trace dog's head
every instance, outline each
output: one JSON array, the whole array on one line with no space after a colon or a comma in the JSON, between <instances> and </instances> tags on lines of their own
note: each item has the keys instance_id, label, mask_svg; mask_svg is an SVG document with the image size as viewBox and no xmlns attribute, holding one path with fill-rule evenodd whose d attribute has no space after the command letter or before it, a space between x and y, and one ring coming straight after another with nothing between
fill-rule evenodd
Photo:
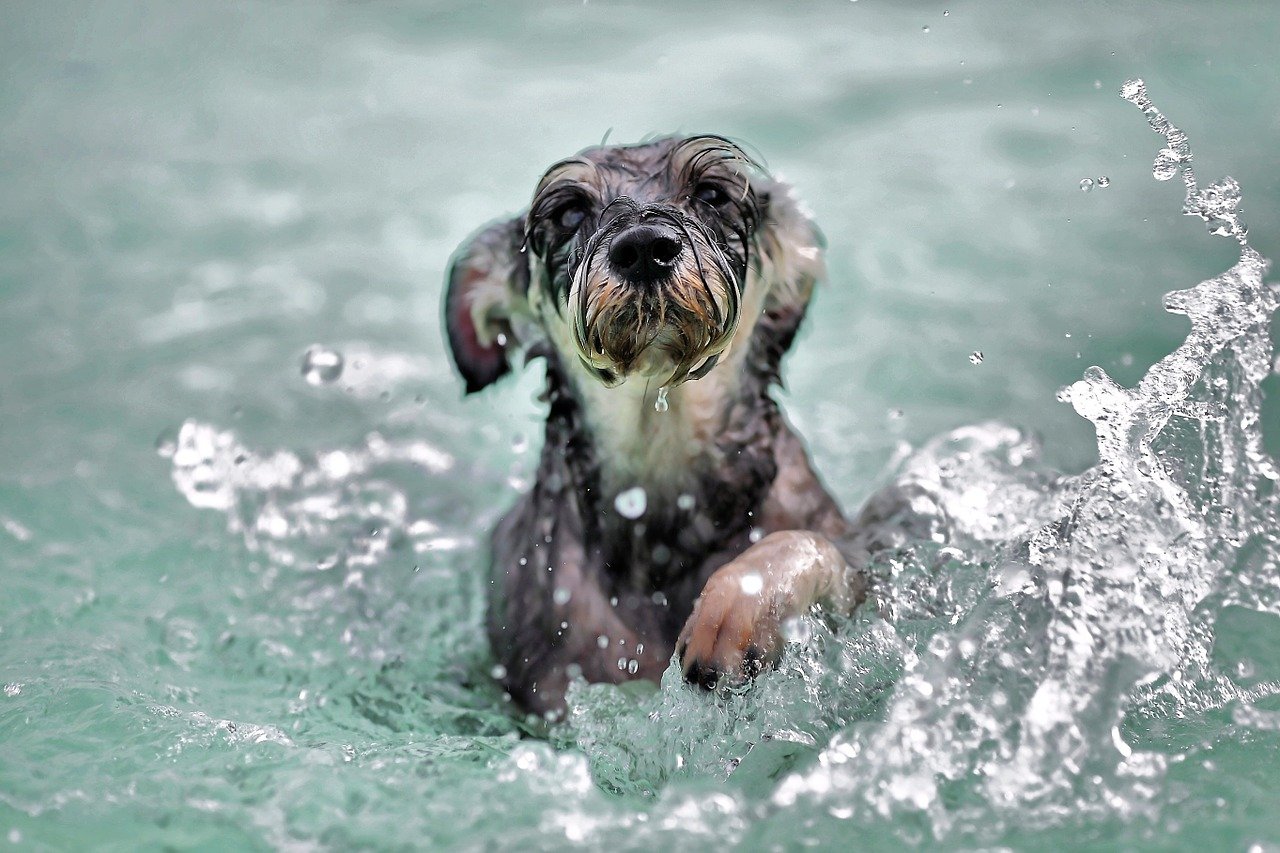
<instances>
[{"instance_id":1,"label":"dog's head","mask_svg":"<svg viewBox=\"0 0 1280 853\"><path fill-rule=\"evenodd\" d=\"M512 353L517 346L545 355L548 345L566 365L580 364L587 375L609 387L636 375L664 386L700 378L712 370L735 342L752 333L763 313L783 336L778 354L788 346L822 266L819 235L785 190L736 145L718 136L693 136L627 146L600 146L555 164L542 176L526 214L490 225L464 243L454 257L444 302L451 353L470 393L485 387L509 371Z\"/></svg>"}]
</instances>

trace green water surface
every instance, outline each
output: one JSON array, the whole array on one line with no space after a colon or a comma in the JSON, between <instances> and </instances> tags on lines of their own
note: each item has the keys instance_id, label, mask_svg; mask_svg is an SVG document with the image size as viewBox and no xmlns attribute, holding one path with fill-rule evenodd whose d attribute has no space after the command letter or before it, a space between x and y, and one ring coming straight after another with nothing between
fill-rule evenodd
<instances>
[{"instance_id":1,"label":"green water surface","mask_svg":"<svg viewBox=\"0 0 1280 853\"><path fill-rule=\"evenodd\" d=\"M1054 397L1093 363L1127 384L1184 338L1185 320L1162 312L1161 295L1221 272L1236 259L1230 245L1177 215L1181 188L1151 180L1152 132L1116 91L1126 77L1143 76L1162 109L1194 139L1201 174L1241 181L1253 246L1280 257L1280 7L1271 2L714 2L590 3L7 3L0 7L0 685L0 847L297 849L706 845L715 810L668 822L674 799L604 794L585 775L572 746L529 752L491 679L482 623L483 536L532 469L538 439L537 370L465 402L444 353L438 316L443 270L458 241L486 220L521 210L546 165L591 143L679 131L719 132L750 144L808 205L829 239L829 275L787 370L786 406L833 491L851 508L886 480L897 453L955 425L997 419L1039 432L1052 465L1076 471L1095 460L1092 428ZM336 526L289 559L233 527L254 512L197 509L173 486L170 461L156 451L188 419L233 433L254 454L348 451L384 439L429 447L433 464L382 463L347 485L343 501L404 500L402 517L428 524L378 547L359 572L316 572L312 557L374 531ZM1039 828L1006 824L994 837L1014 846L1193 846L1227 850L1280 841L1280 739L1260 734L1224 744L1211 769L1178 769L1148 815L1072 816ZM749 848L817 843L896 847L935 836L926 825L862 827L769 809L767 778L742 795L763 808L726 818L722 839ZM344 381L313 388L300 375L302 352L315 342L342 350L354 364ZM1260 662L1280 657L1280 628L1261 615L1225 636ZM691 775L680 795L712 803L724 781ZM567 829L556 808L587 815ZM1266 423L1280 422L1273 392Z\"/></svg>"}]
</instances>

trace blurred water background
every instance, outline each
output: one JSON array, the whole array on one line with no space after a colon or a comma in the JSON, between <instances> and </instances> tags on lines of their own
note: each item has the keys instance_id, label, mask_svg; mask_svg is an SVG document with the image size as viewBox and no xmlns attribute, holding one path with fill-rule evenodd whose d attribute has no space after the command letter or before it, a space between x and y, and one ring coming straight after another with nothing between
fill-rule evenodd
<instances>
[{"instance_id":1,"label":"blurred water background","mask_svg":"<svg viewBox=\"0 0 1280 853\"><path fill-rule=\"evenodd\" d=\"M1194 144L1202 186L1228 173L1242 184L1251 245L1267 258L1279 255L1280 14L1266 2L589 3L7 3L0 14L0 845L87 847L560 849L571 844L768 849L803 845L1212 846L1279 845L1280 646L1273 472L1257 441L1280 447L1280 399L1265 342L1267 294L1250 265L1180 304L1201 323L1190 360L1209 377L1194 394L1162 392L1180 432L1100 458L1094 425L1071 409L1158 422L1155 392L1126 403L1098 375L1062 395L1093 364L1127 387L1188 337L1187 319L1163 311L1162 295L1220 275L1240 259L1239 247L1181 216L1181 186L1152 180L1152 157L1164 144L1117 89L1135 75ZM584 690L552 740L528 739L493 685L481 624L485 532L529 478L540 442L537 369L465 403L443 351L438 306L447 256L480 223L522 209L545 165L587 144L706 130L744 140L806 201L829 239L829 275L787 369L786 406L832 490L850 508L896 476L930 483L951 526L882 565L885 615L822 625L749 695L708 698L669 680L659 691ZM303 376L304 353L314 345L342 355L340 375Z\"/></svg>"}]
</instances>

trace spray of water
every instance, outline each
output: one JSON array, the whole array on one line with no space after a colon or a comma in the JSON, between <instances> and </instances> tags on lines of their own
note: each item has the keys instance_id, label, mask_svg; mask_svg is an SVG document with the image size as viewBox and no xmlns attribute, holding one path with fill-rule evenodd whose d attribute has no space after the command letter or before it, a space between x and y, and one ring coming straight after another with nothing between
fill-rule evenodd
<instances>
[{"instance_id":1,"label":"spray of water","mask_svg":"<svg viewBox=\"0 0 1280 853\"><path fill-rule=\"evenodd\" d=\"M1166 296L1165 309L1190 319L1186 340L1127 389L1096 366L1058 395L1096 427L1099 463L1077 476L1064 476L1041 464L1036 441L1010 427L985 423L941 436L904 461L894 486L911 495L926 534L876 558L872 601L846 622L807 617L787 627L788 649L779 668L749 687L708 698L683 684L674 664L659 688L575 685L568 717L549 744L494 745L493 776L473 780L477 800L502 790L541 805L544 827L575 843L640 845L670 838L794 845L798 825L814 840L847 838L847 822L884 826L896 843L937 839L995 845L1020 832L1090 820L1168 820L1167 778L1178 752L1159 736L1160 724L1225 715L1239 729L1280 730L1280 715L1255 704L1280 688L1241 662L1223 661L1214 646L1229 613L1280 614L1280 515L1276 463L1262 450L1261 385L1274 363L1268 330L1278 293L1263 280L1268 264L1247 242L1238 183L1228 178L1200 188L1188 138L1154 107L1141 80L1120 90L1165 140L1152 169L1157 180L1183 175L1186 213L1204 220L1212 233L1238 242L1241 260L1223 274ZM420 441L371 438L362 446L304 457L250 452L233 434L190 422L169 446L175 483L194 505L223 510L252 549L266 552L273 564L307 569L341 565L350 579L381 559L384 544L360 531L382 530L422 551L444 546L427 523L416 523L400 489L380 474L405 465L439 474L453 462ZM590 782L624 798L603 797Z\"/></svg>"},{"instance_id":2,"label":"spray of water","mask_svg":"<svg viewBox=\"0 0 1280 853\"><path fill-rule=\"evenodd\" d=\"M966 428L929 444L906 463L898 483L921 494L919 512L935 515L938 542L916 542L874 565L878 616L860 615L854 625L817 638L827 669L793 651L773 683L759 685L754 696L723 697L719 708L748 723L717 724L664 689L645 725L580 698L570 720L598 775L614 784L682 772L691 760L732 779L763 749L773 755L761 772L769 778L809 754L771 793L772 807L869 822L891 819L897 833L914 842L926 836L996 840L1011 832L1092 817L1150 819L1171 757L1147 736L1150 721L1237 704L1236 720L1268 727L1280 722L1247 704L1280 690L1274 681L1242 686L1212 664L1214 630L1224 607L1235 605L1278 612L1276 464L1262 450L1260 386L1272 367L1269 320L1277 305L1276 291L1262 280L1268 263L1248 245L1237 182L1228 178L1201 189L1191 168L1190 142L1152 105L1140 80L1121 89L1166 140L1154 166L1157 179L1181 171L1186 187L1184 211L1241 245L1241 260L1226 273L1165 297L1166 310L1189 317L1192 329L1182 345L1150 368L1135 388L1123 388L1096 366L1058 396L1096 427L1099 463L1079 476L1063 477L1040 466L1034 441L998 424ZM699 746L710 741L721 762L718 768Z\"/></svg>"}]
</instances>

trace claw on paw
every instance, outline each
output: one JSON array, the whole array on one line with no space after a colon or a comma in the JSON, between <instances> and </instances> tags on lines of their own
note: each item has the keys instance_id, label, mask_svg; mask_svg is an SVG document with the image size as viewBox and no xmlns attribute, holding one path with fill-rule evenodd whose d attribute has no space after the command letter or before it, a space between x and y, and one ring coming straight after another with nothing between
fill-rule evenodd
<instances>
[{"instance_id":1,"label":"claw on paw","mask_svg":"<svg viewBox=\"0 0 1280 853\"><path fill-rule=\"evenodd\" d=\"M707 689L714 689L723 677L737 683L753 678L778 661L781 647L778 608L763 589L748 587L746 592L736 578L716 575L709 582L681 634L677 647L685 680Z\"/></svg>"}]
</instances>

